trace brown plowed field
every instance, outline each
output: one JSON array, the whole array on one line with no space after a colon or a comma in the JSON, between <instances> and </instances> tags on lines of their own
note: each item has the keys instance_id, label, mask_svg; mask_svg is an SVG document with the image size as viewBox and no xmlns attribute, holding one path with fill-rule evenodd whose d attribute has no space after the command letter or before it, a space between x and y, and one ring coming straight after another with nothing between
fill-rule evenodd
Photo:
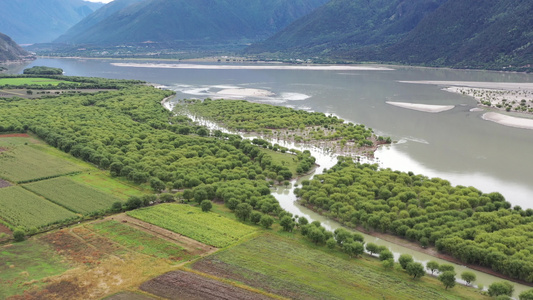
<instances>
[{"instance_id":1,"label":"brown plowed field","mask_svg":"<svg viewBox=\"0 0 533 300\"><path fill-rule=\"evenodd\" d=\"M11 183L2 179L0 179L0 188L2 188L11 186ZM0 151L1 153L1 148Z\"/></svg>"},{"instance_id":2,"label":"brown plowed field","mask_svg":"<svg viewBox=\"0 0 533 300\"><path fill-rule=\"evenodd\" d=\"M13 134L0 134L0 138L9 137L31 137L27 134L23 133L15 133Z\"/></svg>"},{"instance_id":3,"label":"brown plowed field","mask_svg":"<svg viewBox=\"0 0 533 300\"><path fill-rule=\"evenodd\" d=\"M146 282L141 285L140 289L155 295L169 299L205 300L217 300L221 299L236 300L246 300L273 299L264 295L256 293L222 282L195 274L183 271L173 271Z\"/></svg>"}]
</instances>

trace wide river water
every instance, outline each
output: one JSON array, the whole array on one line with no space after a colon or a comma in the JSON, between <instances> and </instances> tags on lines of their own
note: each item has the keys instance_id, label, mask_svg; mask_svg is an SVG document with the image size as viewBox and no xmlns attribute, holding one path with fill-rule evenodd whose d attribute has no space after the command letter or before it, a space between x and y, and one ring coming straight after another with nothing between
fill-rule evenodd
<instances>
[{"instance_id":1,"label":"wide river water","mask_svg":"<svg viewBox=\"0 0 533 300\"><path fill-rule=\"evenodd\" d=\"M239 98L244 89L258 89L270 92L246 98L255 101L332 114L351 122L364 124L380 135L389 136L398 143L378 149L375 159L382 167L447 179L454 185L474 186L484 192L499 191L511 204L533 209L533 160L529 158L533 151L533 130L508 127L481 119L484 111L473 110L478 104L470 97L443 91L444 86L402 82L407 81L506 82L533 83L533 75L512 73L389 66L374 66L377 68L285 68L278 65L269 65L265 68L259 65L215 64L181 64L174 62L111 60L47 59L41 58L26 65L10 66L9 73L21 73L24 68L35 66L46 66L62 68L66 75L99 77L123 79L139 79L165 86L177 92L177 99L188 98L219 98L221 90L227 98ZM291 189L284 189L276 192L277 197L286 209L296 214L319 220L330 229L340 226L295 204ZM453 109L438 113L421 112L386 104L390 101L439 105L454 105ZM419 261L427 261L433 258L412 250L396 246L372 237L365 240L388 245L397 253L411 253ZM478 282L486 286L498 278L477 272ZM317 162L324 168L336 161L323 154ZM528 288L517 284L517 292ZM457 266L456 270L458 274L464 270Z\"/></svg>"}]
</instances>

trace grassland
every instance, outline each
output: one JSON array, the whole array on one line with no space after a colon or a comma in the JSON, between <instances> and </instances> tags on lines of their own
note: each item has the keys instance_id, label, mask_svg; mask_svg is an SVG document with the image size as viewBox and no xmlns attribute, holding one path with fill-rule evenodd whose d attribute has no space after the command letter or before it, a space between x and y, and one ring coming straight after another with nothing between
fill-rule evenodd
<instances>
[{"instance_id":1,"label":"grassland","mask_svg":"<svg viewBox=\"0 0 533 300\"><path fill-rule=\"evenodd\" d=\"M277 163L282 166L286 167L294 174L298 173L297 172L298 160L295 155L289 155L275 151L267 149L261 148L260 151L266 153L272 157L273 161Z\"/></svg>"},{"instance_id":2,"label":"grassland","mask_svg":"<svg viewBox=\"0 0 533 300\"><path fill-rule=\"evenodd\" d=\"M69 266L62 257L58 255L48 246L42 243L33 240L6 246L0 248L0 299L5 299L9 296L20 293L31 286L41 286L44 284L40 280L46 277L60 274L67 270Z\"/></svg>"},{"instance_id":3,"label":"grassland","mask_svg":"<svg viewBox=\"0 0 533 300\"><path fill-rule=\"evenodd\" d=\"M334 251L330 252L323 247L317 248L292 237L283 237L270 234L266 234L243 243L216 253L192 264L193 269L210 274L230 279L286 297L296 299L454 299L485 299L474 290L458 286L451 290L446 291L442 285L435 278L423 278L419 280L414 280L402 271L385 271L379 262L372 258L350 259L342 253Z\"/></svg>"},{"instance_id":4,"label":"grassland","mask_svg":"<svg viewBox=\"0 0 533 300\"><path fill-rule=\"evenodd\" d=\"M23 185L23 187L35 193L44 197L50 201L77 213L86 214L97 211L109 209L114 202L120 201L120 199L108 194L92 188L88 186L72 180L67 177L52 178L54 179L43 180Z\"/></svg>"},{"instance_id":5,"label":"grassland","mask_svg":"<svg viewBox=\"0 0 533 300\"><path fill-rule=\"evenodd\" d=\"M192 259L194 256L189 255L184 249L174 244L145 232L138 230L126 225L113 221L106 221L104 222L96 223L87 225L87 228L127 248L137 252L159 258L168 259L172 261L180 261Z\"/></svg>"},{"instance_id":6,"label":"grassland","mask_svg":"<svg viewBox=\"0 0 533 300\"><path fill-rule=\"evenodd\" d=\"M170 204L163 204L155 206L144 208L128 212L128 215L149 223L181 234L206 244L221 248L228 246L238 241L244 237L258 230L252 227L211 212L202 212L200 208L194 207L188 205Z\"/></svg>"},{"instance_id":7,"label":"grassland","mask_svg":"<svg viewBox=\"0 0 533 300\"><path fill-rule=\"evenodd\" d=\"M0 177L13 182L25 182L35 180L42 178L52 177L82 171L83 169L81 166L66 160L61 157L47 153L41 149L40 145L32 145L29 138L0 138L0 147L6 150L0 152Z\"/></svg>"},{"instance_id":8,"label":"grassland","mask_svg":"<svg viewBox=\"0 0 533 300\"><path fill-rule=\"evenodd\" d=\"M64 208L50 202L45 199L34 194L18 186L13 186L0 189L0 218L5 221L13 227L22 226L28 229L35 227L37 228L62 221L68 219L76 218L78 216Z\"/></svg>"},{"instance_id":9,"label":"grassland","mask_svg":"<svg viewBox=\"0 0 533 300\"><path fill-rule=\"evenodd\" d=\"M54 79L48 78L37 78L29 77L27 78L1 78L0 81L0 86L9 85L14 85L18 86L23 85L49 85L56 86L60 84L61 83L67 83L71 84L75 82Z\"/></svg>"}]
</instances>

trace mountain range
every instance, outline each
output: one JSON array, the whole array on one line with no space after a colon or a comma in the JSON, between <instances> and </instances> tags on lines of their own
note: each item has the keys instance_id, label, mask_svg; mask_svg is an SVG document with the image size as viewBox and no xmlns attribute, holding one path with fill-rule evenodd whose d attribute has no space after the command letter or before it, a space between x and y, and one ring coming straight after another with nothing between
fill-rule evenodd
<instances>
[{"instance_id":1,"label":"mountain range","mask_svg":"<svg viewBox=\"0 0 533 300\"><path fill-rule=\"evenodd\" d=\"M369 61L436 66L447 66L463 68L479 68L520 70L529 69L533 63L533 45L530 40L533 35L533 1L523 0L493 0L475 1L453 0L332 0L327 4L293 23L267 40L253 45L245 51L249 54L282 57L317 57L332 61Z\"/></svg>"},{"instance_id":2,"label":"mountain range","mask_svg":"<svg viewBox=\"0 0 533 300\"><path fill-rule=\"evenodd\" d=\"M9 36L19 44L28 44L50 42L97 9L103 5L102 3L96 3L79 0L0 0L0 10L2 13L0 20L0 31Z\"/></svg>"},{"instance_id":3,"label":"mountain range","mask_svg":"<svg viewBox=\"0 0 533 300\"><path fill-rule=\"evenodd\" d=\"M264 39L285 27L295 20L309 13L328 0L199 0L195 1L183 0L115 0L92 14L54 41L60 43L82 45L88 44L111 45L135 43L158 43L170 46L182 43L201 45L234 44L244 44Z\"/></svg>"}]
</instances>

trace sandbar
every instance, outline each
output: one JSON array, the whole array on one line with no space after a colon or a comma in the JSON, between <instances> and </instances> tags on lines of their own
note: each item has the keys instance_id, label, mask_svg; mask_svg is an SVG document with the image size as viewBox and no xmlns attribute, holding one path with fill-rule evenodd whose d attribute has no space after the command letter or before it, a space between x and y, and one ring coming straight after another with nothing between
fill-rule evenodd
<instances>
[{"instance_id":1,"label":"sandbar","mask_svg":"<svg viewBox=\"0 0 533 300\"><path fill-rule=\"evenodd\" d=\"M533 119L530 119L514 117L498 113L492 112L484 113L482 117L485 120L491 121L499 124L511 127L526 129L533 130Z\"/></svg>"},{"instance_id":2,"label":"sandbar","mask_svg":"<svg viewBox=\"0 0 533 300\"><path fill-rule=\"evenodd\" d=\"M273 93L267 90L260 89L246 88L226 88L228 89L224 89L217 92L217 95L240 96L251 97L268 97L274 95Z\"/></svg>"},{"instance_id":3,"label":"sandbar","mask_svg":"<svg viewBox=\"0 0 533 300\"><path fill-rule=\"evenodd\" d=\"M418 104L414 103L398 102L394 102L388 101L385 103L395 106L408 109L425 112L434 113L438 113L453 109L456 106L452 105L440 105Z\"/></svg>"},{"instance_id":4,"label":"sandbar","mask_svg":"<svg viewBox=\"0 0 533 300\"><path fill-rule=\"evenodd\" d=\"M496 89L511 89L522 90L526 89L533 90L533 83L523 82L485 82L463 81L398 81L402 83L420 84L437 85L448 86L469 87L473 88Z\"/></svg>"},{"instance_id":5,"label":"sandbar","mask_svg":"<svg viewBox=\"0 0 533 300\"><path fill-rule=\"evenodd\" d=\"M376 66L359 66L337 65L251 65L226 65L204 64L171 64L149 63L111 63L111 65L122 67L154 68L192 69L199 69L214 70L218 69L229 70L320 70L343 71L393 71L394 69Z\"/></svg>"}]
</instances>

